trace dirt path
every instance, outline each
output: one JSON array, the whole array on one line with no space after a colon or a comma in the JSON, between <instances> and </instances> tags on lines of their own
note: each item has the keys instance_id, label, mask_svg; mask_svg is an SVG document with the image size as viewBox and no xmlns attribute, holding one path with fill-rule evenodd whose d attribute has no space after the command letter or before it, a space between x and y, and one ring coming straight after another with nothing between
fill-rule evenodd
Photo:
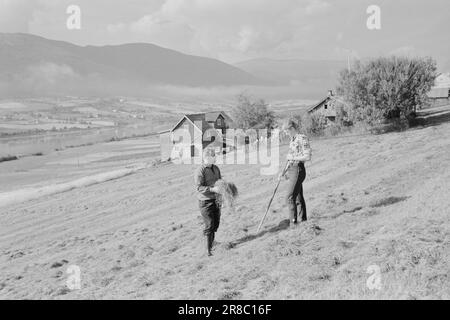
<instances>
[{"instance_id":1,"label":"dirt path","mask_svg":"<svg viewBox=\"0 0 450 320\"><path fill-rule=\"evenodd\" d=\"M192 184L194 167L169 165L151 168L121 179L3 208L0 215L0 298L58 299L129 298L243 299L264 298L283 299L318 298L450 298L449 262L450 258L450 199L447 194L450 189L450 123L378 136L357 137L313 142L313 162L307 165L308 176L304 188L311 221L291 229L285 220L287 216L283 195L286 185L282 184L262 233L254 234L275 182L275 177L261 176L257 166L223 166L224 176L238 186L241 195L235 214L224 212L215 255L210 259L203 256L202 227ZM78 265L81 269L81 290L69 291L66 286L68 265ZM366 284L371 266L380 271L381 289L370 290Z\"/></svg>"}]
</instances>

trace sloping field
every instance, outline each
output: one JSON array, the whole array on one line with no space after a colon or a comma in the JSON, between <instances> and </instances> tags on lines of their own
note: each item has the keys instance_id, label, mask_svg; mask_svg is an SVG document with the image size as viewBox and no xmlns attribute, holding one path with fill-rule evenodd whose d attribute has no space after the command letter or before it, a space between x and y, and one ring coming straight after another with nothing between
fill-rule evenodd
<instances>
[{"instance_id":1,"label":"sloping field","mask_svg":"<svg viewBox=\"0 0 450 320\"><path fill-rule=\"evenodd\" d=\"M147 298L236 299L271 298L275 299L332 298L395 299L450 298L450 196L450 123L436 123L429 127L382 135L339 138L313 141L313 162L308 164L305 191L310 221L294 228L288 227L286 207L283 200L286 183L282 184L262 232L255 235L257 226L273 189L276 177L260 176L258 166L223 166L224 177L237 184L241 195L235 213L223 212L221 226L216 237L218 243L213 258L205 258L201 224L193 187L193 166L160 165L120 179L2 208L0 214L0 298L65 299ZM81 273L81 289L72 291L66 288L67 268L72 265L80 266Z\"/></svg>"}]
</instances>

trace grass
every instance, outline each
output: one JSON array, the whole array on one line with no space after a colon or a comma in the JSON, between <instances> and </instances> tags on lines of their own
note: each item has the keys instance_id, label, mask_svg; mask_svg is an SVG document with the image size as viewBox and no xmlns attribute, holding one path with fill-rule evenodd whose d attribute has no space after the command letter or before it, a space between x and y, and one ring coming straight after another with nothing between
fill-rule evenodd
<instances>
[{"instance_id":1,"label":"grass","mask_svg":"<svg viewBox=\"0 0 450 320\"><path fill-rule=\"evenodd\" d=\"M61 279L55 279L49 266L64 259L80 266L83 271L83 289L65 294L68 299L382 299L450 299L450 277L448 271L450 236L450 201L447 195L450 188L450 173L443 164L450 163L450 123L437 126L378 135L344 137L335 143L320 139L312 141L313 161L306 166L307 177L303 187L310 220L295 227L289 224L285 200L286 182L281 184L261 233L256 231L276 181L276 176L261 176L259 166L245 165L221 165L222 175L238 186L240 195L233 213L223 212L213 257L204 256L203 226L193 186L194 166L170 165L151 166L132 176L59 194L57 201L52 197L44 197L29 203L8 206L0 217L0 223L7 236L2 237L0 246L8 249L0 258L0 283L6 283L1 295L7 298L53 299L55 288L61 287ZM379 270L381 288L371 288L366 284L373 274L372 270ZM279 159L284 159L288 147L281 147ZM24 250L23 256L14 257L18 250Z\"/></svg>"}]
</instances>

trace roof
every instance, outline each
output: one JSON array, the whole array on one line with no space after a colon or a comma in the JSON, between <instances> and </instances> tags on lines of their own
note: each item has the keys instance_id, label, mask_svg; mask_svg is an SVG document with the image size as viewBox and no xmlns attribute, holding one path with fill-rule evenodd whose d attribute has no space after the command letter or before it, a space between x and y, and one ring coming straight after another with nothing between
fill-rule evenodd
<instances>
[{"instance_id":1,"label":"roof","mask_svg":"<svg viewBox=\"0 0 450 320\"><path fill-rule=\"evenodd\" d=\"M430 98L449 98L450 88L435 88L437 87L433 88L427 93L427 96Z\"/></svg>"},{"instance_id":2,"label":"roof","mask_svg":"<svg viewBox=\"0 0 450 320\"><path fill-rule=\"evenodd\" d=\"M203 133L204 132L208 129L211 128L210 124L200 117L195 116L191 115L185 115L170 131L172 132L179 128L182 123L186 120L190 122L193 126ZM200 128L199 123L201 123L201 127Z\"/></svg>"},{"instance_id":3,"label":"roof","mask_svg":"<svg viewBox=\"0 0 450 320\"><path fill-rule=\"evenodd\" d=\"M234 122L232 118L228 116L229 115L222 111L218 111L220 112L213 112L205 113L205 120L209 122L213 122L217 120L217 118L221 115L225 120L231 129L232 127Z\"/></svg>"},{"instance_id":4,"label":"roof","mask_svg":"<svg viewBox=\"0 0 450 320\"><path fill-rule=\"evenodd\" d=\"M201 131L204 132L208 129L213 128L209 123L210 122L215 122L220 115L228 122L232 122L231 118L223 112L219 111L220 112L213 112L193 114L188 114L184 115L182 119L173 127L171 131L173 131L177 129L182 122L186 119L192 123L199 131L200 129L197 125L200 121L202 125Z\"/></svg>"},{"instance_id":5,"label":"roof","mask_svg":"<svg viewBox=\"0 0 450 320\"><path fill-rule=\"evenodd\" d=\"M328 95L327 97L320 101L320 102L313 106L308 109L308 112L311 112L315 110L330 100L330 98Z\"/></svg>"},{"instance_id":6,"label":"roof","mask_svg":"<svg viewBox=\"0 0 450 320\"><path fill-rule=\"evenodd\" d=\"M216 121L219 116L222 115L223 118L225 118L222 113L223 112L208 112L210 113L205 113L205 120L209 122L213 122Z\"/></svg>"}]
</instances>

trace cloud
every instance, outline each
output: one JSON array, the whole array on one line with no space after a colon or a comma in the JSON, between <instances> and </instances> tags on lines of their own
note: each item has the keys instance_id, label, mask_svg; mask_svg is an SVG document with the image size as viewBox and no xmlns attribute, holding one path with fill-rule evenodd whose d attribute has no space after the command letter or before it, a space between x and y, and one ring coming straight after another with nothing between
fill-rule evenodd
<instances>
[{"instance_id":1,"label":"cloud","mask_svg":"<svg viewBox=\"0 0 450 320\"><path fill-rule=\"evenodd\" d=\"M37 1L33 0L0 0L0 32L29 32L29 22L32 18L33 12L34 12Z\"/></svg>"},{"instance_id":2,"label":"cloud","mask_svg":"<svg viewBox=\"0 0 450 320\"><path fill-rule=\"evenodd\" d=\"M313 15L318 13L325 12L330 6L330 4L324 1L320 0L314 0L308 4L305 9L306 13L309 15Z\"/></svg>"},{"instance_id":3,"label":"cloud","mask_svg":"<svg viewBox=\"0 0 450 320\"><path fill-rule=\"evenodd\" d=\"M18 71L7 78L0 78L0 94L1 94L7 97L14 96L43 95L56 93L62 90L68 93L81 87L85 87L89 88L87 82L91 79L87 77L84 78L73 70L70 66L63 64L57 64L50 62L41 62L24 68L23 72Z\"/></svg>"},{"instance_id":4,"label":"cloud","mask_svg":"<svg viewBox=\"0 0 450 320\"><path fill-rule=\"evenodd\" d=\"M166 0L158 10L143 16L131 23L120 22L113 25L109 25L107 29L109 33L118 34L128 34L130 38L143 40L182 51L225 59L234 56L259 55L265 52L269 52L292 41L304 30L306 18L325 12L330 6L327 2L320 0L243 0L194 0L190 1L176 0Z\"/></svg>"},{"instance_id":5,"label":"cloud","mask_svg":"<svg viewBox=\"0 0 450 320\"><path fill-rule=\"evenodd\" d=\"M231 63L253 58L264 57L280 59L302 58L307 59L330 59L347 58L346 50L352 50L362 57L388 54L403 46L410 46L420 54L432 55L440 61L442 67L448 66L450 47L446 34L449 17L448 10L448 0L436 0L429 3L419 0L382 1L382 30L374 32L366 28L367 8L372 2L364 0L331 1L327 0L134 0L126 2L118 0L0 0L0 32L28 32L50 38L85 45L120 44L134 42L147 42L191 54L212 57ZM72 31L66 29L66 7L71 4L78 4L82 11L82 30ZM398 50L408 52L408 47Z\"/></svg>"},{"instance_id":6,"label":"cloud","mask_svg":"<svg viewBox=\"0 0 450 320\"><path fill-rule=\"evenodd\" d=\"M62 80L70 78L75 78L79 77L70 66L66 65L60 65L53 63L45 62L40 64L28 67L28 81L35 83L40 83L44 82L46 84L53 85Z\"/></svg>"},{"instance_id":7,"label":"cloud","mask_svg":"<svg viewBox=\"0 0 450 320\"><path fill-rule=\"evenodd\" d=\"M48 24L55 21L65 20L66 16L65 8L70 4L71 0L0 0L0 32L17 32L32 33L35 27L44 24Z\"/></svg>"}]
</instances>

